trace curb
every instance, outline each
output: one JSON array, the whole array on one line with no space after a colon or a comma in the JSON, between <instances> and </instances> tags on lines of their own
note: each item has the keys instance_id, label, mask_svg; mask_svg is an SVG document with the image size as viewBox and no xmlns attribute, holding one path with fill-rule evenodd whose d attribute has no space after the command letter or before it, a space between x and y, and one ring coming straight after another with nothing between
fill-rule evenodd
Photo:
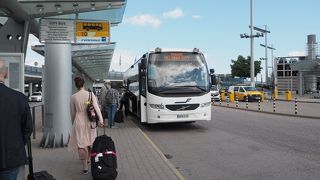
<instances>
[{"instance_id":1,"label":"curb","mask_svg":"<svg viewBox=\"0 0 320 180\"><path fill-rule=\"evenodd\" d=\"M315 119L319 119L320 121L320 117L313 116L299 115L291 114L281 113L275 112L261 111L250 109L241 108L233 107L222 105L212 105L214 106L228 108L240 110L255 112L269 114L284 116L297 117L304 118Z\"/></svg>"},{"instance_id":2,"label":"curb","mask_svg":"<svg viewBox=\"0 0 320 180\"><path fill-rule=\"evenodd\" d=\"M310 101L298 100L297 98L297 102L304 103L309 103L320 104L320 102L314 101ZM284 101L291 102L295 102L295 100L294 99L289 101L284 99L277 99L277 101ZM271 99L265 99L271 101L273 100Z\"/></svg>"},{"instance_id":3,"label":"curb","mask_svg":"<svg viewBox=\"0 0 320 180\"><path fill-rule=\"evenodd\" d=\"M157 146L147 135L147 134L143 132L139 127L138 129L140 132L153 147L157 152L160 155L161 159L165 161L165 162L168 166L174 173L179 180L185 180L185 178L183 176L175 167L165 156L164 154Z\"/></svg>"}]
</instances>

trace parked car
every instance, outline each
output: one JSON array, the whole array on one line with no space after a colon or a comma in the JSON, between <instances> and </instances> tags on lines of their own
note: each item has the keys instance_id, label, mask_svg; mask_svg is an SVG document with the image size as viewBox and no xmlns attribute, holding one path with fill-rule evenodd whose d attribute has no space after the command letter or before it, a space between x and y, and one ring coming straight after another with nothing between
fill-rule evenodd
<instances>
[{"instance_id":1,"label":"parked car","mask_svg":"<svg viewBox=\"0 0 320 180\"><path fill-rule=\"evenodd\" d=\"M31 96L29 97L29 101L34 101L41 102L42 100L42 92L33 92Z\"/></svg>"},{"instance_id":2,"label":"parked car","mask_svg":"<svg viewBox=\"0 0 320 180\"><path fill-rule=\"evenodd\" d=\"M262 96L261 92L258 91L255 87L247 86L230 86L228 90L229 93L232 92L234 93L234 97L236 97L241 101L246 101L246 98L248 98L248 101L258 101Z\"/></svg>"},{"instance_id":3,"label":"parked car","mask_svg":"<svg viewBox=\"0 0 320 180\"><path fill-rule=\"evenodd\" d=\"M218 90L217 86L212 86L210 89L211 97L211 101L219 101L220 100L220 96L219 89Z\"/></svg>"}]
</instances>

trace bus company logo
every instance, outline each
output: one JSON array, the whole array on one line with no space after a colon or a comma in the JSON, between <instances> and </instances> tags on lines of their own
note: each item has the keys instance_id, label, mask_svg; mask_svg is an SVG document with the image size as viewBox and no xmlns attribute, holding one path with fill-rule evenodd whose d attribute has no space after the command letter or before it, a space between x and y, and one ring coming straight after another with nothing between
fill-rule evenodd
<instances>
[{"instance_id":1,"label":"bus company logo","mask_svg":"<svg viewBox=\"0 0 320 180\"><path fill-rule=\"evenodd\" d=\"M190 107L190 105L184 105L186 106L182 106L178 109L175 111L182 111Z\"/></svg>"},{"instance_id":2,"label":"bus company logo","mask_svg":"<svg viewBox=\"0 0 320 180\"><path fill-rule=\"evenodd\" d=\"M187 101L181 101L175 102L176 104L181 103L187 103L192 100L192 98L188 98L188 99L185 100Z\"/></svg>"}]
</instances>

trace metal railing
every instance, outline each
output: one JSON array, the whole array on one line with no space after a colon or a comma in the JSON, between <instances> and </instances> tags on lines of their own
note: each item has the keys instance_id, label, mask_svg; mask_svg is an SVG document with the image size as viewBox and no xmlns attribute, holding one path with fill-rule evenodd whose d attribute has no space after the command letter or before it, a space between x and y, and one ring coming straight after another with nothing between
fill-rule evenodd
<instances>
[{"instance_id":1,"label":"metal railing","mask_svg":"<svg viewBox=\"0 0 320 180\"><path fill-rule=\"evenodd\" d=\"M44 119L44 104L42 104L38 105L30 106L30 108L32 116L32 123L33 131L32 136L33 134L33 139L36 139L36 108L41 106L41 126L43 131Z\"/></svg>"}]
</instances>

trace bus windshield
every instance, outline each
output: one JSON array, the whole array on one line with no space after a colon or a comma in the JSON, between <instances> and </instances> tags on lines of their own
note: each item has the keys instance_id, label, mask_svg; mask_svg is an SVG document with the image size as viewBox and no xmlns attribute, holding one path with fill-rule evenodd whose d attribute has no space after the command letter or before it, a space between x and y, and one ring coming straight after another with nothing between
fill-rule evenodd
<instances>
[{"instance_id":1,"label":"bus windshield","mask_svg":"<svg viewBox=\"0 0 320 180\"><path fill-rule=\"evenodd\" d=\"M150 54L147 73L148 73L148 90L152 93L160 93L162 92L179 90L181 92L185 91L192 92L209 92L209 77L207 68L205 60L202 54L198 54L189 52L163 52L161 53L156 53Z\"/></svg>"}]
</instances>

